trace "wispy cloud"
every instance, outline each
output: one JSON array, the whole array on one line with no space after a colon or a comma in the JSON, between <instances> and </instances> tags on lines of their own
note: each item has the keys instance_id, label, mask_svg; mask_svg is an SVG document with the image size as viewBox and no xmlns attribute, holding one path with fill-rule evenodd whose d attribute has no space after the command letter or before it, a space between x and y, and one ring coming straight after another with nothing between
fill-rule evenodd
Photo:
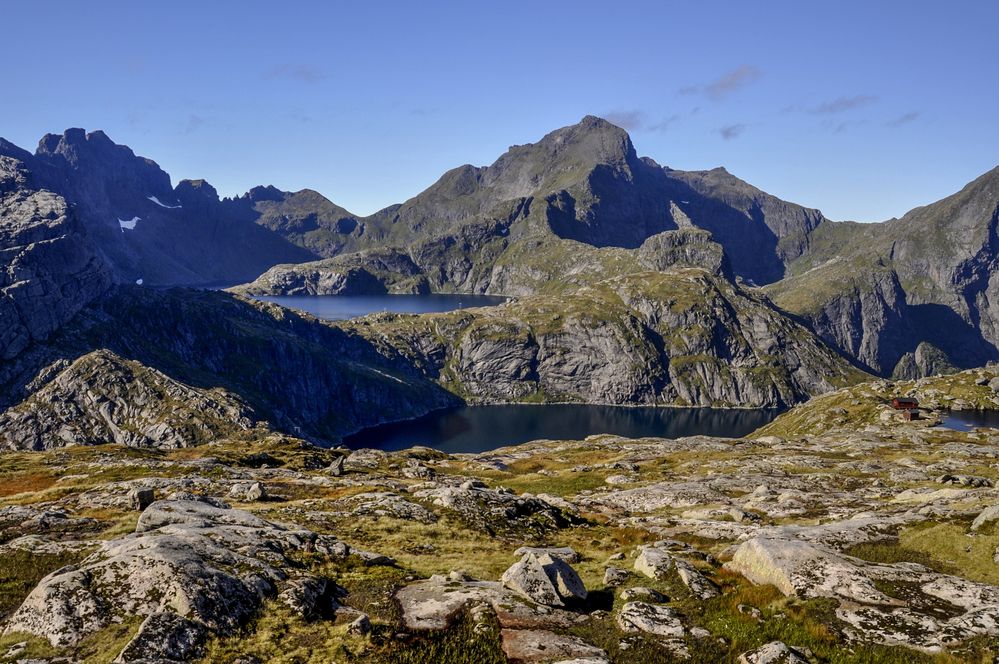
<instances>
[{"instance_id":1,"label":"wispy cloud","mask_svg":"<svg viewBox=\"0 0 999 664\"><path fill-rule=\"evenodd\" d=\"M185 134L191 134L195 132L207 122L206 118L200 115L194 114L190 114L187 119L184 131Z\"/></svg>"},{"instance_id":2,"label":"wispy cloud","mask_svg":"<svg viewBox=\"0 0 999 664\"><path fill-rule=\"evenodd\" d=\"M816 114L836 114L845 112L873 104L878 101L878 97L870 95L856 95L851 97L844 96L824 102L816 106L809 109L809 112Z\"/></svg>"},{"instance_id":3,"label":"wispy cloud","mask_svg":"<svg viewBox=\"0 0 999 664\"><path fill-rule=\"evenodd\" d=\"M605 113L603 117L609 122L618 126L628 131L635 131L646 127L647 117L646 113L640 110L615 110Z\"/></svg>"},{"instance_id":4,"label":"wispy cloud","mask_svg":"<svg viewBox=\"0 0 999 664\"><path fill-rule=\"evenodd\" d=\"M757 80L762 76L762 72L754 66L745 64L731 71L726 73L705 87L705 92L710 99L719 100Z\"/></svg>"},{"instance_id":5,"label":"wispy cloud","mask_svg":"<svg viewBox=\"0 0 999 664\"><path fill-rule=\"evenodd\" d=\"M652 124L648 127L650 131L663 132L668 131L670 127L681 119L681 115L675 114L658 121L660 122Z\"/></svg>"},{"instance_id":6,"label":"wispy cloud","mask_svg":"<svg viewBox=\"0 0 999 664\"><path fill-rule=\"evenodd\" d=\"M885 126L892 127L899 127L916 121L920 116L920 112L910 111L902 115L887 122Z\"/></svg>"},{"instance_id":7,"label":"wispy cloud","mask_svg":"<svg viewBox=\"0 0 999 664\"><path fill-rule=\"evenodd\" d=\"M733 124L724 126L718 129L719 133L724 140L733 140L742 134L746 128L746 124Z\"/></svg>"},{"instance_id":8,"label":"wispy cloud","mask_svg":"<svg viewBox=\"0 0 999 664\"><path fill-rule=\"evenodd\" d=\"M321 70L313 65L305 63L286 63L277 65L265 73L264 77L268 79L289 79L311 84L319 83L326 78L326 74Z\"/></svg>"},{"instance_id":9,"label":"wispy cloud","mask_svg":"<svg viewBox=\"0 0 999 664\"><path fill-rule=\"evenodd\" d=\"M668 130L670 126L680 120L681 116L676 114L656 120L652 118L644 111L636 109L628 110L613 110L605 113L601 116L608 121L630 132L637 131L664 132Z\"/></svg>"},{"instance_id":10,"label":"wispy cloud","mask_svg":"<svg viewBox=\"0 0 999 664\"><path fill-rule=\"evenodd\" d=\"M691 85L678 89L677 94L685 96L702 94L713 101L721 101L730 94L754 82L763 76L762 71L753 65L744 64L723 74L716 79L704 85Z\"/></svg>"}]
</instances>

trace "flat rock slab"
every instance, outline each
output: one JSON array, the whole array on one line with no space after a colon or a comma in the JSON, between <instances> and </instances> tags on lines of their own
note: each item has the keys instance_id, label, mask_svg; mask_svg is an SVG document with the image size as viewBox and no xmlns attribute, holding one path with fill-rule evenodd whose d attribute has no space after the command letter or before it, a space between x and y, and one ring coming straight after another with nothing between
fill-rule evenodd
<instances>
[{"instance_id":1,"label":"flat rock slab","mask_svg":"<svg viewBox=\"0 0 999 664\"><path fill-rule=\"evenodd\" d=\"M607 655L605 651L576 637L558 634L545 630L526 630L505 629L501 631L501 641L503 652L513 664L525 664L563 662L567 660L579 659L603 661L607 661Z\"/></svg>"},{"instance_id":2,"label":"flat rock slab","mask_svg":"<svg viewBox=\"0 0 999 664\"><path fill-rule=\"evenodd\" d=\"M753 650L742 654L738 660L738 664L808 664L808 660L796 650L779 641L773 641Z\"/></svg>"},{"instance_id":3,"label":"flat rock slab","mask_svg":"<svg viewBox=\"0 0 999 664\"><path fill-rule=\"evenodd\" d=\"M495 614L501 626L505 628L522 629L566 628L587 617L567 611L534 604L505 588L500 583L484 581L450 581L442 577L433 578L403 587L397 591L396 598L402 610L404 624L407 629L416 631L445 629L452 625L470 608L477 605L488 605Z\"/></svg>"},{"instance_id":4,"label":"flat rock slab","mask_svg":"<svg viewBox=\"0 0 999 664\"><path fill-rule=\"evenodd\" d=\"M955 644L978 635L999 636L999 587L938 573L915 563L875 564L845 555L820 544L778 537L759 536L741 544L726 567L742 574L754 583L773 584L785 594L806 598L831 597L841 601L836 616L848 625L847 634L853 639L916 647L931 648Z\"/></svg>"},{"instance_id":5,"label":"flat rock slab","mask_svg":"<svg viewBox=\"0 0 999 664\"><path fill-rule=\"evenodd\" d=\"M644 602L637 601L626 603L619 612L617 620L618 624L623 631L630 632L639 632L678 639L683 638L685 630L677 612L668 606L651 604Z\"/></svg>"}]
</instances>

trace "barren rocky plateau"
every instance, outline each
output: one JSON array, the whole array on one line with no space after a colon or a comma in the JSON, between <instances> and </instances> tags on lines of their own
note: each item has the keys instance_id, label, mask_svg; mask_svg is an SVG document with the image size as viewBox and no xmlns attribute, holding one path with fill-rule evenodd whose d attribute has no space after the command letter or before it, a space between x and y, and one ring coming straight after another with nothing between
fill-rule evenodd
<instances>
[{"instance_id":1,"label":"barren rocky plateau","mask_svg":"<svg viewBox=\"0 0 999 664\"><path fill-rule=\"evenodd\" d=\"M955 431L938 425L949 410L999 407L999 367L906 382L872 381L816 397L746 438L629 439L601 434L582 440L544 440L476 455L448 455L422 446L398 452L322 448L260 428L183 449L140 449L113 444L0 454L3 494L0 498L0 662L575 662L987 662L999 652L999 430ZM897 395L921 400L920 418L906 422L887 402Z\"/></svg>"}]
</instances>

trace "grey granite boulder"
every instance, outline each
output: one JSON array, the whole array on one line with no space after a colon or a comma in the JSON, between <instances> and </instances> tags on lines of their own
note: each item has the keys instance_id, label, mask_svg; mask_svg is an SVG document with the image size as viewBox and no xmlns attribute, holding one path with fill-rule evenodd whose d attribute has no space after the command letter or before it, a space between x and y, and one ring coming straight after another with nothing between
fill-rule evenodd
<instances>
[{"instance_id":1,"label":"grey granite boulder","mask_svg":"<svg viewBox=\"0 0 999 664\"><path fill-rule=\"evenodd\" d=\"M504 586L539 604L551 606L564 606L566 602L584 601L587 596L586 588L576 572L569 564L558 558L553 557L545 553L537 554L528 552L524 555L521 560L506 570L500 579Z\"/></svg>"}]
</instances>

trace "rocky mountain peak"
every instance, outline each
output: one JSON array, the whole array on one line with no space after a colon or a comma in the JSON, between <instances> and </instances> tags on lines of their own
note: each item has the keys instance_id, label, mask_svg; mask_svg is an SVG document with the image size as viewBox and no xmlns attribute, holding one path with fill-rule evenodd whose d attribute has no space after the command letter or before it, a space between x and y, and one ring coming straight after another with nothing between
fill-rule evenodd
<instances>
[{"instance_id":1,"label":"rocky mountain peak","mask_svg":"<svg viewBox=\"0 0 999 664\"><path fill-rule=\"evenodd\" d=\"M250 189L244 196L254 203L262 201L282 201L286 196L286 194L272 185L259 185Z\"/></svg>"},{"instance_id":2,"label":"rocky mountain peak","mask_svg":"<svg viewBox=\"0 0 999 664\"><path fill-rule=\"evenodd\" d=\"M201 179L191 180L186 179L179 182L174 192L178 199L182 204L185 200L194 200L198 198L205 198L215 201L219 200L218 192L215 188L205 180Z\"/></svg>"}]
</instances>

